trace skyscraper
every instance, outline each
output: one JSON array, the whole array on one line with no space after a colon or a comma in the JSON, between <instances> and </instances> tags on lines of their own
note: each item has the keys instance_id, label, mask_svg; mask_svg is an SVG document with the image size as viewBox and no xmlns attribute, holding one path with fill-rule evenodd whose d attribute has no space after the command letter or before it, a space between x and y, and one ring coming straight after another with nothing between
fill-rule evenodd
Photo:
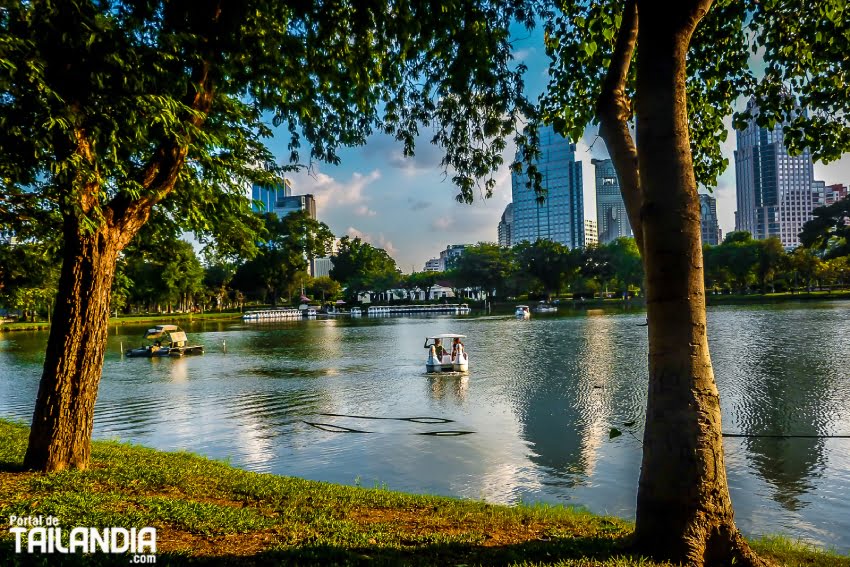
<instances>
[{"instance_id":1,"label":"skyscraper","mask_svg":"<svg viewBox=\"0 0 850 567\"><path fill-rule=\"evenodd\" d=\"M589 219L585 219L585 246L598 245L599 241L598 236L598 230L596 221Z\"/></svg>"},{"instance_id":2,"label":"skyscraper","mask_svg":"<svg viewBox=\"0 0 850 567\"><path fill-rule=\"evenodd\" d=\"M617 174L611 159L598 160L594 158L591 162L595 167L595 180L597 211L597 223L598 239L600 244L606 244L620 237L632 237L633 233L622 196Z\"/></svg>"},{"instance_id":3,"label":"skyscraper","mask_svg":"<svg viewBox=\"0 0 850 567\"><path fill-rule=\"evenodd\" d=\"M699 194L701 214L701 232L703 244L718 245L722 240L722 233L719 226L716 209L716 199L706 194Z\"/></svg>"},{"instance_id":4,"label":"skyscraper","mask_svg":"<svg viewBox=\"0 0 850 567\"><path fill-rule=\"evenodd\" d=\"M581 163L575 161L575 145L565 138L555 133L551 126L540 130L540 146L541 156L537 164L542 177L542 187L547 191L543 204L537 203L535 191L526 187L527 177L524 173L512 173L513 223L511 227L511 245L524 241L534 242L538 239L548 239L575 248L584 246L584 218Z\"/></svg>"},{"instance_id":5,"label":"skyscraper","mask_svg":"<svg viewBox=\"0 0 850 567\"><path fill-rule=\"evenodd\" d=\"M501 219L498 225L498 242L499 246L509 248L513 246L512 232L513 218L513 203L509 203L506 207L501 217Z\"/></svg>"},{"instance_id":6,"label":"skyscraper","mask_svg":"<svg viewBox=\"0 0 850 567\"><path fill-rule=\"evenodd\" d=\"M814 199L813 182L813 163L808 149L796 156L790 156L784 144L783 134L784 124L778 123L771 129L757 125L752 117L744 130L737 130L737 147L735 154L737 199L736 230L749 231L755 239L778 237L785 248L790 249L799 245L798 235L802 229L804 223L811 219ZM754 116L758 113L757 104L751 98L747 107Z\"/></svg>"},{"instance_id":7,"label":"skyscraper","mask_svg":"<svg viewBox=\"0 0 850 567\"><path fill-rule=\"evenodd\" d=\"M276 203L292 195L292 188L289 180L285 179L283 185L270 187L257 185L252 185L252 190L253 210L258 213L273 212L276 206Z\"/></svg>"}]
</instances>

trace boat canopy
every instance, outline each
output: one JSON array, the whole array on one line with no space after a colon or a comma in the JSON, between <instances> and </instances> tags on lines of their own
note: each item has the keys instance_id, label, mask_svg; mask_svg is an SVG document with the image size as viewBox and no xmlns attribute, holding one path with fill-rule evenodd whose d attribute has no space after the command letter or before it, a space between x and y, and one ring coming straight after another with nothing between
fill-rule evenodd
<instances>
[{"instance_id":1,"label":"boat canopy","mask_svg":"<svg viewBox=\"0 0 850 567\"><path fill-rule=\"evenodd\" d=\"M176 325L172 325L159 325L154 328L148 329L143 338L150 340L155 340L163 337L167 334L170 335L170 339L175 342L186 341L186 334Z\"/></svg>"},{"instance_id":2,"label":"boat canopy","mask_svg":"<svg viewBox=\"0 0 850 567\"><path fill-rule=\"evenodd\" d=\"M461 338L465 338L466 336L461 334L446 333L440 334L432 336L426 338L430 340L437 339L448 339Z\"/></svg>"}]
</instances>

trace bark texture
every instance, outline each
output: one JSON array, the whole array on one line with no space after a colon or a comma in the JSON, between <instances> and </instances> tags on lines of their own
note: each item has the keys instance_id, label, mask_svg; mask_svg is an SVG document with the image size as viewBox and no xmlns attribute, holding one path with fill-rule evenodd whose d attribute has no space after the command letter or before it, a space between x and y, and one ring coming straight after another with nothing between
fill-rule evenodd
<instances>
[{"instance_id":1,"label":"bark texture","mask_svg":"<svg viewBox=\"0 0 850 567\"><path fill-rule=\"evenodd\" d=\"M119 251L116 239L111 231L104 230L91 234L67 234L58 293L34 415L24 464L29 468L52 471L68 468L83 469L88 467L94 410L107 335L111 288Z\"/></svg>"},{"instance_id":2,"label":"bark texture","mask_svg":"<svg viewBox=\"0 0 850 567\"><path fill-rule=\"evenodd\" d=\"M603 136L619 174L624 198L645 265L649 331L649 387L642 463L638 494L634 543L637 550L655 557L691 565L767 565L748 547L735 526L724 463L720 406L707 341L699 201L690 150L686 93L686 57L691 36L712 0L694 0L672 3L628 0L611 63L597 109ZM632 139L629 126L632 111L624 90L634 49L638 49L635 111L637 145Z\"/></svg>"}]
</instances>

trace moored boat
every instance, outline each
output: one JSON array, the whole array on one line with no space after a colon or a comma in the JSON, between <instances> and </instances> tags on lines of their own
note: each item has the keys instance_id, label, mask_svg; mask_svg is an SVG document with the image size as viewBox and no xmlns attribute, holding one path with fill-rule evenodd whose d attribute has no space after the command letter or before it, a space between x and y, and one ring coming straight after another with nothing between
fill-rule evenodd
<instances>
[{"instance_id":1,"label":"moored boat","mask_svg":"<svg viewBox=\"0 0 850 567\"><path fill-rule=\"evenodd\" d=\"M524 305L517 305L515 312L515 316L519 319L529 319L531 314L528 306Z\"/></svg>"},{"instance_id":2,"label":"moored boat","mask_svg":"<svg viewBox=\"0 0 850 567\"><path fill-rule=\"evenodd\" d=\"M204 354L204 348L200 345L189 345L186 333L176 325L167 324L157 326L146 331L144 337L150 344L133 349L128 349L125 353L127 357L180 357L185 355Z\"/></svg>"},{"instance_id":3,"label":"moored boat","mask_svg":"<svg viewBox=\"0 0 850 567\"><path fill-rule=\"evenodd\" d=\"M554 313L558 311L557 307L542 300L534 309L534 313Z\"/></svg>"}]
</instances>

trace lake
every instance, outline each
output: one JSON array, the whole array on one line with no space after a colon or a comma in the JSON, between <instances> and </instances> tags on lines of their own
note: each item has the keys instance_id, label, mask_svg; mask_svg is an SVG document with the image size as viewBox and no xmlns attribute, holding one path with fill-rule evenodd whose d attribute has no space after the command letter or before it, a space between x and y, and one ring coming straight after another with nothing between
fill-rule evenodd
<instances>
[{"instance_id":1,"label":"lake","mask_svg":"<svg viewBox=\"0 0 850 567\"><path fill-rule=\"evenodd\" d=\"M647 343L644 312L590 310L576 315L533 316L528 322L504 316L361 318L244 325L237 321L188 324L190 341L206 345L206 355L179 359L125 359L119 349L138 345L145 327L112 327L95 416L95 438L115 438L166 450L185 449L253 470L334 482L509 503L537 501L583 506L595 512L633 518L640 463L640 442L645 411ZM737 524L748 535L783 533L847 553L850 549L850 438L812 436L850 436L850 302L713 307L709 311L709 339L722 405L725 434L804 436L800 437L726 437L726 462ZM0 416L30 421L40 375L47 333L0 333ZM464 333L471 366L469 376L424 374L424 336L447 332ZM622 436L609 440L611 427L622 429Z\"/></svg>"}]
</instances>

